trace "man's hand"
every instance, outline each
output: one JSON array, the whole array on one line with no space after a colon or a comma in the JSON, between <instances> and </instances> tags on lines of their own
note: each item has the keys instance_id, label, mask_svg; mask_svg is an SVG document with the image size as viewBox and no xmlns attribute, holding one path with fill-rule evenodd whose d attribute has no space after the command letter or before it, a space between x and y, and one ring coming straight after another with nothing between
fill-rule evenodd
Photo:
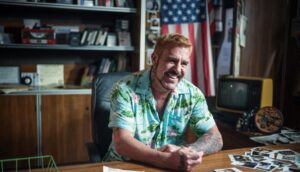
<instances>
[{"instance_id":1,"label":"man's hand","mask_svg":"<svg viewBox=\"0 0 300 172\"><path fill-rule=\"evenodd\" d=\"M168 153L169 151L170 155L168 159L167 159L165 163L168 167L176 170L189 171L195 166L201 163L203 154L203 152L197 152L190 148L186 147L179 147L175 145L168 144L157 150Z\"/></svg>"},{"instance_id":2,"label":"man's hand","mask_svg":"<svg viewBox=\"0 0 300 172\"><path fill-rule=\"evenodd\" d=\"M113 138L116 146L116 150L120 155L128 157L133 160L144 162L151 164L158 167L176 170L186 171L190 171L193 167L201 163L203 154L202 150L197 152L197 151L187 147L180 147L170 144L166 145L159 149L153 149L145 145L133 137L131 132L125 129L115 128L113 130Z\"/></svg>"},{"instance_id":3,"label":"man's hand","mask_svg":"<svg viewBox=\"0 0 300 172\"><path fill-rule=\"evenodd\" d=\"M171 153L176 151L180 149L181 147L174 145L170 144L166 144L168 145L165 145L158 149L159 151L163 152L167 152Z\"/></svg>"}]
</instances>

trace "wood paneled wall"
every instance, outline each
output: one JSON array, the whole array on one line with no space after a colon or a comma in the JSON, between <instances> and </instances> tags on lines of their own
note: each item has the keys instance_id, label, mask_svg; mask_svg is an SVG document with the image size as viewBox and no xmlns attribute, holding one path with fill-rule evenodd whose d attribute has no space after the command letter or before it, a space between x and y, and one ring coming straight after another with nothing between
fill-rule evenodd
<instances>
[{"instance_id":1,"label":"wood paneled wall","mask_svg":"<svg viewBox=\"0 0 300 172\"><path fill-rule=\"evenodd\" d=\"M246 34L246 47L241 50L241 63L240 74L247 76L254 76L261 77L265 75L266 69L271 62L271 58L273 53L275 53L275 60L273 66L273 72L266 77L274 77L276 71L275 68L277 68L280 61L282 61L284 49L286 31L286 27L287 21L286 21L288 5L285 0L272 1L272 0L257 1L253 0L245 0L245 14L248 18L248 22Z\"/></svg>"},{"instance_id":2,"label":"wood paneled wall","mask_svg":"<svg viewBox=\"0 0 300 172\"><path fill-rule=\"evenodd\" d=\"M287 99L291 99L293 97L286 97L290 94L292 86L294 85L288 86L288 83L295 84L288 81L297 76L295 72L295 68L290 67L295 63L295 54L293 55L288 54L290 43L289 45L290 29L290 23L292 16L290 15L292 7L296 4L296 1L288 0L279 0L275 1L269 0L260 1L252 0L245 0L245 14L248 18L248 22L246 34L246 47L241 49L240 75L244 76L267 77L271 77L273 80L274 94L273 105L281 110L285 117L285 125L294 128L300 129L293 121L300 123L300 116L296 114L296 110L286 110L293 107L292 102L288 103ZM271 72L267 72L269 67ZM286 77L288 73L290 77Z\"/></svg>"}]
</instances>

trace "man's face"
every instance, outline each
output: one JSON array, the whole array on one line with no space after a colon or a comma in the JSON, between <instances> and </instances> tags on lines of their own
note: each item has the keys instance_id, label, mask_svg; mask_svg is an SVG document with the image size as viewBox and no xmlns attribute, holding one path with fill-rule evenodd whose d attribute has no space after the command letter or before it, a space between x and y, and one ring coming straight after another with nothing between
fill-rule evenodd
<instances>
[{"instance_id":1,"label":"man's face","mask_svg":"<svg viewBox=\"0 0 300 172\"><path fill-rule=\"evenodd\" d=\"M164 50L159 54L155 54L155 52L152 56L153 66L152 70L154 75L153 80L154 87L157 88L162 91L167 91L174 90L179 82L184 76L186 71L187 66L189 63L190 56L192 51L188 48L178 47L169 47Z\"/></svg>"}]
</instances>

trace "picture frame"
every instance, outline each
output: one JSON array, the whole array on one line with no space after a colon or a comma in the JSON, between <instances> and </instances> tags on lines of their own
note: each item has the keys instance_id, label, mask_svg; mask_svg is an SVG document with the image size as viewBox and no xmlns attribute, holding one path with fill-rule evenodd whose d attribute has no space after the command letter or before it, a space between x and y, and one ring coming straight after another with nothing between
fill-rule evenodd
<instances>
[{"instance_id":1,"label":"picture frame","mask_svg":"<svg viewBox=\"0 0 300 172\"><path fill-rule=\"evenodd\" d=\"M0 66L0 84L20 84L21 74L20 67L18 66Z\"/></svg>"},{"instance_id":2,"label":"picture frame","mask_svg":"<svg viewBox=\"0 0 300 172\"><path fill-rule=\"evenodd\" d=\"M158 19L159 17L157 12L155 11L147 11L147 21L150 22L151 22L152 19Z\"/></svg>"},{"instance_id":3,"label":"picture frame","mask_svg":"<svg viewBox=\"0 0 300 172\"><path fill-rule=\"evenodd\" d=\"M160 28L160 19L158 18L153 18L152 20L151 18L150 25L150 30L159 30Z\"/></svg>"}]
</instances>

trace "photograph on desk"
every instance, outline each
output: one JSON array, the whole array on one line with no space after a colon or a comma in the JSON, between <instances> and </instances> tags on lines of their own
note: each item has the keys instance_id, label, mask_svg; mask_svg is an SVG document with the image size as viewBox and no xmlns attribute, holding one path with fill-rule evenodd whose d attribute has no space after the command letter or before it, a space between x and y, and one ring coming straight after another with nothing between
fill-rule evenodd
<instances>
[{"instance_id":1,"label":"photograph on desk","mask_svg":"<svg viewBox=\"0 0 300 172\"><path fill-rule=\"evenodd\" d=\"M274 149L262 147L255 147L251 149L250 148L250 152L245 152L245 154L244 155L234 154L229 154L228 156L230 160L232 165L239 166L239 167L248 168L265 171L292 171L288 169L294 168L292 169L295 169L300 170L299 162L300 156L300 154L290 149Z\"/></svg>"},{"instance_id":2,"label":"photograph on desk","mask_svg":"<svg viewBox=\"0 0 300 172\"><path fill-rule=\"evenodd\" d=\"M229 168L219 169L215 169L214 172L242 172L242 171L234 167L233 168Z\"/></svg>"}]
</instances>

